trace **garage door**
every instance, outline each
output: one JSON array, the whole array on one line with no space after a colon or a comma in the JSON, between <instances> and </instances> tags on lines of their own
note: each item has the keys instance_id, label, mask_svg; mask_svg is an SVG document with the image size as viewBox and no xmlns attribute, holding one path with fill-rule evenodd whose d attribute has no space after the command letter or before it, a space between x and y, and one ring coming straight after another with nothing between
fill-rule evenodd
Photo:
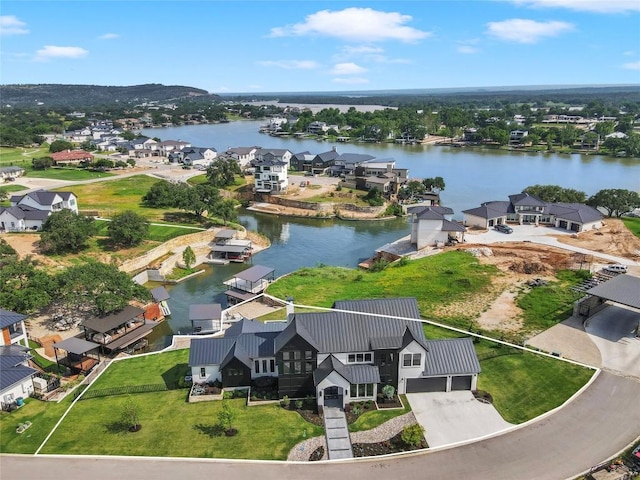
<instances>
[{"instance_id":1,"label":"garage door","mask_svg":"<svg viewBox=\"0 0 640 480\"><path fill-rule=\"evenodd\" d=\"M436 377L433 378L407 379L406 393L435 392L442 392L446 391L447 377Z\"/></svg>"},{"instance_id":2,"label":"garage door","mask_svg":"<svg viewBox=\"0 0 640 480\"><path fill-rule=\"evenodd\" d=\"M471 390L472 382L472 376L456 376L452 378L451 390Z\"/></svg>"},{"instance_id":3,"label":"garage door","mask_svg":"<svg viewBox=\"0 0 640 480\"><path fill-rule=\"evenodd\" d=\"M571 223L570 228L573 231L579 232L580 230L580 224L578 223Z\"/></svg>"}]
</instances>

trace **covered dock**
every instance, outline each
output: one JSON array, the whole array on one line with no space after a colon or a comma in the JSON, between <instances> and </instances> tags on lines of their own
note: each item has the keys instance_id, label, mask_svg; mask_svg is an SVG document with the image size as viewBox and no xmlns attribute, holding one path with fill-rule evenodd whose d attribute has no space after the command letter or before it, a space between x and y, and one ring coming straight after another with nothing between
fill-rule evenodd
<instances>
[{"instance_id":1,"label":"covered dock","mask_svg":"<svg viewBox=\"0 0 640 480\"><path fill-rule=\"evenodd\" d=\"M85 374L93 369L100 361L99 344L76 337L71 337L53 344L54 353L58 367L62 365L68 367L75 373ZM65 355L58 355L61 350L67 353Z\"/></svg>"},{"instance_id":2,"label":"covered dock","mask_svg":"<svg viewBox=\"0 0 640 480\"><path fill-rule=\"evenodd\" d=\"M257 265L240 272L232 278L223 283L231 288L225 292L228 302L233 305L250 299L264 292L267 287L275 278L273 268L260 265Z\"/></svg>"}]
</instances>

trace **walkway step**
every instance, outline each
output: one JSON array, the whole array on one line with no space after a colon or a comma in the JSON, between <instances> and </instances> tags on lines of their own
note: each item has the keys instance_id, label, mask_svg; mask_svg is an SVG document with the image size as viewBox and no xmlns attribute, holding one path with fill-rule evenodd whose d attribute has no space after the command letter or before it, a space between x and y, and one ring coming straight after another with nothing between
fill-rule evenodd
<instances>
[{"instance_id":1,"label":"walkway step","mask_svg":"<svg viewBox=\"0 0 640 480\"><path fill-rule=\"evenodd\" d=\"M348 430L345 413L341 409L333 408L325 408L324 413L325 434L327 443L327 452L329 460L338 459L344 459L353 458L352 446Z\"/></svg>"}]
</instances>

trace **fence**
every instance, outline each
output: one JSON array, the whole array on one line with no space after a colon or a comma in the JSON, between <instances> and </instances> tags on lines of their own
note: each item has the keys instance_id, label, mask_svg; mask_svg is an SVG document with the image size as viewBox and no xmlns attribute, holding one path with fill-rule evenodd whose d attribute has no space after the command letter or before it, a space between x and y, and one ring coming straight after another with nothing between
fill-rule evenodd
<instances>
[{"instance_id":1,"label":"fence","mask_svg":"<svg viewBox=\"0 0 640 480\"><path fill-rule=\"evenodd\" d=\"M154 384L140 385L116 387L105 389L92 389L84 393L80 400L84 400L94 398L140 393L147 393L171 390L165 383L162 384ZM177 388L177 384L175 388Z\"/></svg>"}]
</instances>

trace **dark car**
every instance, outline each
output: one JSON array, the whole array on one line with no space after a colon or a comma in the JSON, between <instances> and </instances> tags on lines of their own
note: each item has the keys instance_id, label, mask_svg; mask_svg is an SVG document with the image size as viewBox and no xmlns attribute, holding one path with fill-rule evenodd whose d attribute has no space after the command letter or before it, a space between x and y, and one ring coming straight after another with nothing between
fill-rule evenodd
<instances>
[{"instance_id":1,"label":"dark car","mask_svg":"<svg viewBox=\"0 0 640 480\"><path fill-rule=\"evenodd\" d=\"M502 224L498 224L494 226L494 229L500 231L500 232L509 234L513 233L513 229L507 225Z\"/></svg>"}]
</instances>

